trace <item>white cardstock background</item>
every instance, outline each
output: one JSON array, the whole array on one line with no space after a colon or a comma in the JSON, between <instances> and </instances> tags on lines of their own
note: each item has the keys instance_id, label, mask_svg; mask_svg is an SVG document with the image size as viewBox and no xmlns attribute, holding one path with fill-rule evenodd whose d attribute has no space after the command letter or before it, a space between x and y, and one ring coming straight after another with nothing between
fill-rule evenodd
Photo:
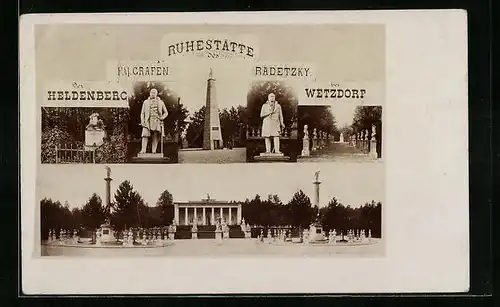
<instances>
[{"instance_id":1,"label":"white cardstock background","mask_svg":"<svg viewBox=\"0 0 500 307\"><path fill-rule=\"evenodd\" d=\"M462 292L469 288L469 219L468 208L467 19L466 12L458 10L436 11L363 11L259 13L107 14L24 15L20 22L21 94L21 170L22 190L21 209L22 291L27 294L139 294L282 293L360 293L391 292ZM39 203L35 196L37 162L36 122L34 24L53 23L95 23L156 24L205 23L221 24L364 23L381 23L386 25L386 82L384 111L384 153L386 184L383 221L385 245L385 257L265 258L178 258L156 257L111 259L90 258L34 257L35 244L33 238L38 236L35 210ZM238 173L239 166L233 165L232 171Z\"/></svg>"}]
</instances>

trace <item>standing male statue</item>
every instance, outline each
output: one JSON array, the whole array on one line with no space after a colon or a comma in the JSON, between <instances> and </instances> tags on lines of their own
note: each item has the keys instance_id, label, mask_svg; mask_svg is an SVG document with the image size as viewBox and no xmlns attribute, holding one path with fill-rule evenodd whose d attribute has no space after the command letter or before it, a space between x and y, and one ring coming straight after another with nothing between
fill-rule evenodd
<instances>
[{"instance_id":1,"label":"standing male statue","mask_svg":"<svg viewBox=\"0 0 500 307\"><path fill-rule=\"evenodd\" d=\"M145 100L142 106L141 113L141 117L142 135L141 133L142 141L142 145L140 153L146 153L146 149L148 144L148 140L151 136L152 140L152 153L156 153L157 146L160 139L164 132L163 121L168 115L167 109L164 103L158 96L158 92L155 88L151 89L149 98Z\"/></svg>"},{"instance_id":2,"label":"standing male statue","mask_svg":"<svg viewBox=\"0 0 500 307\"><path fill-rule=\"evenodd\" d=\"M280 105L275 99L275 94L271 92L268 96L268 100L262 105L260 116L263 120L262 125L262 130L261 135L265 138L266 154L271 153L271 137L274 141L274 147L272 152L276 153L280 153L280 137L281 131L285 128L283 118L282 110Z\"/></svg>"}]
</instances>

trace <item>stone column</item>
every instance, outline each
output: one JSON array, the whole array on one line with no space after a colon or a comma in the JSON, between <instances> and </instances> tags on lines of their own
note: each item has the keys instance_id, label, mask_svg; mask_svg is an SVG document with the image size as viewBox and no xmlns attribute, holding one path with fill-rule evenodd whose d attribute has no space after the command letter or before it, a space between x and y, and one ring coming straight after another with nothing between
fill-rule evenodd
<instances>
[{"instance_id":1,"label":"stone column","mask_svg":"<svg viewBox=\"0 0 500 307\"><path fill-rule=\"evenodd\" d=\"M178 204L174 204L174 220L176 225L179 225L179 206Z\"/></svg>"},{"instance_id":2,"label":"stone column","mask_svg":"<svg viewBox=\"0 0 500 307\"><path fill-rule=\"evenodd\" d=\"M213 206L211 209L211 225L215 225L215 211Z\"/></svg>"},{"instance_id":3,"label":"stone column","mask_svg":"<svg viewBox=\"0 0 500 307\"><path fill-rule=\"evenodd\" d=\"M223 207L221 207L220 210L220 218L222 222L223 216Z\"/></svg>"},{"instance_id":4,"label":"stone column","mask_svg":"<svg viewBox=\"0 0 500 307\"><path fill-rule=\"evenodd\" d=\"M109 167L106 167L106 175L107 175L104 179L106 183L105 185L106 189L105 202L105 208L109 211L111 200L110 183L112 180L111 176L110 178L111 171ZM111 212L107 212L108 214Z\"/></svg>"},{"instance_id":5,"label":"stone column","mask_svg":"<svg viewBox=\"0 0 500 307\"><path fill-rule=\"evenodd\" d=\"M231 215L232 211L230 206L228 209L229 209L228 222L229 225L232 225L232 213Z\"/></svg>"},{"instance_id":6,"label":"stone column","mask_svg":"<svg viewBox=\"0 0 500 307\"><path fill-rule=\"evenodd\" d=\"M242 216L242 205L240 204L238 204L237 211L237 217L238 223L236 224L240 225L241 224Z\"/></svg>"},{"instance_id":7,"label":"stone column","mask_svg":"<svg viewBox=\"0 0 500 307\"><path fill-rule=\"evenodd\" d=\"M317 178L313 183L315 186L314 203L315 206L319 207L319 186L321 183Z\"/></svg>"},{"instance_id":8,"label":"stone column","mask_svg":"<svg viewBox=\"0 0 500 307\"><path fill-rule=\"evenodd\" d=\"M185 207L185 217L184 219L185 225L189 225L188 220L188 207Z\"/></svg>"},{"instance_id":9,"label":"stone column","mask_svg":"<svg viewBox=\"0 0 500 307\"><path fill-rule=\"evenodd\" d=\"M198 208L194 207L193 222L194 225L195 221L197 221L197 209Z\"/></svg>"},{"instance_id":10,"label":"stone column","mask_svg":"<svg viewBox=\"0 0 500 307\"><path fill-rule=\"evenodd\" d=\"M202 225L206 225L206 209L204 206L202 210L203 214L203 221Z\"/></svg>"}]
</instances>

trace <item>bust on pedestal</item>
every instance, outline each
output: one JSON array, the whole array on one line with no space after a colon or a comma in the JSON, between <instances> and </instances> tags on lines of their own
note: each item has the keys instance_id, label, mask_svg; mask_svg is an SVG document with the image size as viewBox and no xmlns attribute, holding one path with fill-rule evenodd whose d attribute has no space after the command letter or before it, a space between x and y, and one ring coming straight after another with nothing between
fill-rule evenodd
<instances>
[{"instance_id":1,"label":"bust on pedestal","mask_svg":"<svg viewBox=\"0 0 500 307\"><path fill-rule=\"evenodd\" d=\"M216 228L215 232L216 240L222 240L222 230L221 225L217 219L216 224Z\"/></svg>"},{"instance_id":2,"label":"bust on pedestal","mask_svg":"<svg viewBox=\"0 0 500 307\"><path fill-rule=\"evenodd\" d=\"M85 147L84 145L85 150L90 151L94 150L98 147L102 145L106 136L106 132L105 127L103 121L99 117L99 113L91 113L89 123L85 129Z\"/></svg>"},{"instance_id":3,"label":"bust on pedestal","mask_svg":"<svg viewBox=\"0 0 500 307\"><path fill-rule=\"evenodd\" d=\"M192 235L192 239L197 239L197 230L198 232L197 226L197 222L198 224L196 217L193 221L192 230L191 228Z\"/></svg>"},{"instance_id":4,"label":"bust on pedestal","mask_svg":"<svg viewBox=\"0 0 500 307\"><path fill-rule=\"evenodd\" d=\"M308 125L304 125L304 129L303 131L304 135L303 140L303 148L301 154L303 156L310 156L310 147L308 131Z\"/></svg>"},{"instance_id":5,"label":"bust on pedestal","mask_svg":"<svg viewBox=\"0 0 500 307\"><path fill-rule=\"evenodd\" d=\"M168 239L173 240L175 239L176 227L176 223L175 219L173 219L171 225L169 225L168 230Z\"/></svg>"},{"instance_id":6,"label":"bust on pedestal","mask_svg":"<svg viewBox=\"0 0 500 307\"><path fill-rule=\"evenodd\" d=\"M378 157L377 148L376 133L376 128L374 124L372 127L371 139L370 142L369 156L374 159L377 159Z\"/></svg>"},{"instance_id":7,"label":"bust on pedestal","mask_svg":"<svg viewBox=\"0 0 500 307\"><path fill-rule=\"evenodd\" d=\"M245 229L245 238L251 238L251 227L247 222Z\"/></svg>"}]
</instances>

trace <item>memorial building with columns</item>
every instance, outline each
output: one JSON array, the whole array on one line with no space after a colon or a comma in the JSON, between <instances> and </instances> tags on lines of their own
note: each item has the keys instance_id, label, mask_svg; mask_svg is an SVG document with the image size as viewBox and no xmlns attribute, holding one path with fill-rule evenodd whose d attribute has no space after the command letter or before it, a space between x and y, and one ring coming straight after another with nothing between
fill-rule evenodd
<instances>
[{"instance_id":1,"label":"memorial building with columns","mask_svg":"<svg viewBox=\"0 0 500 307\"><path fill-rule=\"evenodd\" d=\"M174 218L176 225L192 225L196 222L197 225L216 225L216 221L220 223L224 220L229 225L240 225L242 218L242 204L240 203L224 201L212 199L207 194L207 198L200 201L179 201L174 203Z\"/></svg>"}]
</instances>

